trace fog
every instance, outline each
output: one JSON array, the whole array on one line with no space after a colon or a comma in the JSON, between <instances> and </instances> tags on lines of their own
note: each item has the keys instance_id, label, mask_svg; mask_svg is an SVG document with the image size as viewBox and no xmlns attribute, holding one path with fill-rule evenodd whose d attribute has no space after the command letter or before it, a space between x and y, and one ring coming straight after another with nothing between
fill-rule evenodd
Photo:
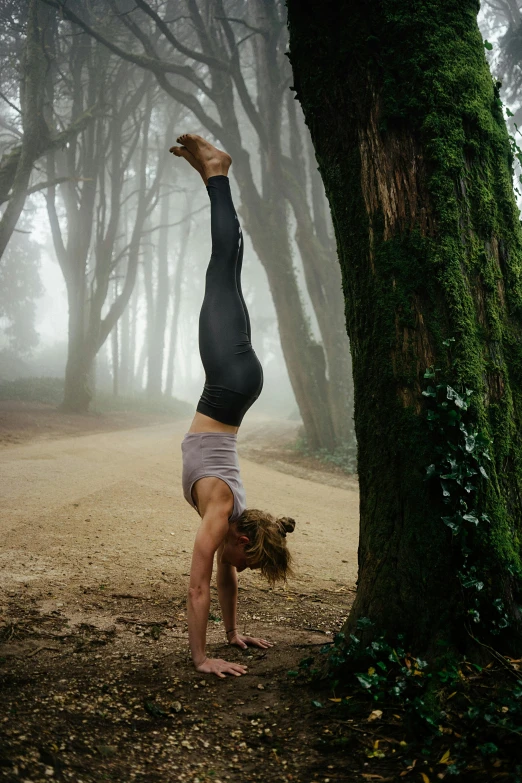
<instances>
[{"instance_id":1,"label":"fog","mask_svg":"<svg viewBox=\"0 0 522 783\"><path fill-rule=\"evenodd\" d=\"M181 133L198 133L232 155L231 185L245 240L242 285L251 319L253 345L264 367L265 389L256 407L257 413L295 418L311 407L307 379L316 378L316 395L330 399L330 419L340 407L349 413L336 438L339 443L351 431L352 380L340 274L329 210L300 106L292 94L284 4L276 3L272 14L263 3L228 2L227 17L218 21L213 4L205 0L177 18L178 3L149 3L158 18L125 2L74 3L61 15L51 3L27 1L2 5L0 129L3 181L0 247L4 299L0 304L0 383L34 377L64 378L63 410L88 411L95 403L97 390L111 391L115 396L175 397L195 405L204 381L197 340L199 312L210 251L210 225L207 193L196 171L167 151ZM304 417L304 425L319 447L321 425ZM214 32L209 40L198 29L198 12Z\"/></svg>"}]
</instances>

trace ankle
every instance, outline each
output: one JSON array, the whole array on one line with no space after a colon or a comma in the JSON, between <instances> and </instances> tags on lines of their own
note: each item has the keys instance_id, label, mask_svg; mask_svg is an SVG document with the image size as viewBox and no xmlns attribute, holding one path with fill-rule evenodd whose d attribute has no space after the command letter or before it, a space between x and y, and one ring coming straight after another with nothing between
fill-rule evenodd
<instances>
[{"instance_id":1,"label":"ankle","mask_svg":"<svg viewBox=\"0 0 522 783\"><path fill-rule=\"evenodd\" d=\"M224 176L228 176L229 165L225 165L221 162L214 162L203 164L204 174L207 179L210 177L222 175Z\"/></svg>"}]
</instances>

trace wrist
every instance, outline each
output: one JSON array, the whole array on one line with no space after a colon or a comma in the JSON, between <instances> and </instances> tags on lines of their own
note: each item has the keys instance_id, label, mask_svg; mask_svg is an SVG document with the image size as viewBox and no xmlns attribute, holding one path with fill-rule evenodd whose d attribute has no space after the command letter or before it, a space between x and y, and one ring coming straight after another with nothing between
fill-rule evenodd
<instances>
[{"instance_id":1,"label":"wrist","mask_svg":"<svg viewBox=\"0 0 522 783\"><path fill-rule=\"evenodd\" d=\"M193 659L193 661L195 668L197 668L201 666L207 659L207 657L208 656L204 655L203 656L200 660L196 660L196 658Z\"/></svg>"},{"instance_id":2,"label":"wrist","mask_svg":"<svg viewBox=\"0 0 522 783\"><path fill-rule=\"evenodd\" d=\"M235 634L237 632L237 628L233 628L227 631L226 630L226 634L227 638L228 638L230 634Z\"/></svg>"}]
</instances>

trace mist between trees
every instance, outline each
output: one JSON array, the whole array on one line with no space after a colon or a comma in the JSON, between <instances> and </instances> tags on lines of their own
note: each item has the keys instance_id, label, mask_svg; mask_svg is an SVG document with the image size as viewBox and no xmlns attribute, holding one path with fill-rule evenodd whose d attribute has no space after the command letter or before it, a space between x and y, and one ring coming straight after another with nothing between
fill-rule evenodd
<instances>
[{"instance_id":1,"label":"mist between trees","mask_svg":"<svg viewBox=\"0 0 522 783\"><path fill-rule=\"evenodd\" d=\"M206 0L175 2L108 0L62 3L58 0L11 1L2 5L1 145L0 190L3 212L0 224L3 343L1 379L32 372L30 353L39 343L34 327L35 299L40 295L39 257L46 254L58 262L65 284L69 316L67 333L56 334L56 340L67 353L63 410L87 412L97 387L111 385L115 395L144 391L151 398L175 394L195 403L204 381L197 346L197 323L210 247L208 196L194 171L167 151L181 132L198 132L232 154L232 188L247 241L243 282L253 325L253 344L265 369L265 391L259 408L302 416L309 447L332 449L353 440L351 366L339 267L329 212L309 135L291 89L285 7L283 2ZM41 352L40 371L59 362L58 347Z\"/></svg>"}]
</instances>

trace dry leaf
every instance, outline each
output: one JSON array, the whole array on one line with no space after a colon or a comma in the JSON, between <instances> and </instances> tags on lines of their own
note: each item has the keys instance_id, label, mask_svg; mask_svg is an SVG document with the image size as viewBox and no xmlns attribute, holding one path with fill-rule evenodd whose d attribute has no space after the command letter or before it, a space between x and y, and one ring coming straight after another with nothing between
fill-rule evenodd
<instances>
[{"instance_id":1,"label":"dry leaf","mask_svg":"<svg viewBox=\"0 0 522 783\"><path fill-rule=\"evenodd\" d=\"M425 773L422 772L420 773L423 781L423 783L430 783L430 779L429 778Z\"/></svg>"},{"instance_id":2,"label":"dry leaf","mask_svg":"<svg viewBox=\"0 0 522 783\"><path fill-rule=\"evenodd\" d=\"M368 718L368 721L373 721L381 718L383 713L382 710L373 710L370 714Z\"/></svg>"},{"instance_id":3,"label":"dry leaf","mask_svg":"<svg viewBox=\"0 0 522 783\"><path fill-rule=\"evenodd\" d=\"M450 759L450 750L448 749L443 755L441 759L440 759L438 763L441 764L448 764Z\"/></svg>"}]
</instances>

